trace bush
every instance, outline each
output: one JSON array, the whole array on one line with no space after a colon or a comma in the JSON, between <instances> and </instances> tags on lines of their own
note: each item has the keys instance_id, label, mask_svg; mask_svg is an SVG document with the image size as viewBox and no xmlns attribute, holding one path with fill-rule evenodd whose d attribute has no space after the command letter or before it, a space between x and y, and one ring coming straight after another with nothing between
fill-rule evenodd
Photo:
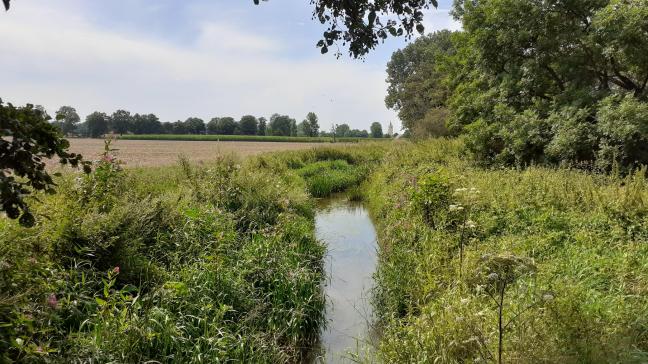
<instances>
[{"instance_id":1,"label":"bush","mask_svg":"<svg viewBox=\"0 0 648 364\"><path fill-rule=\"evenodd\" d=\"M600 146L597 155L597 164L601 169L610 170L615 163L628 168L635 168L639 166L648 164L648 125L648 103L643 102L630 95L623 96L612 96L605 99L600 103L597 116L598 117L597 130L601 134Z\"/></svg>"}]
</instances>

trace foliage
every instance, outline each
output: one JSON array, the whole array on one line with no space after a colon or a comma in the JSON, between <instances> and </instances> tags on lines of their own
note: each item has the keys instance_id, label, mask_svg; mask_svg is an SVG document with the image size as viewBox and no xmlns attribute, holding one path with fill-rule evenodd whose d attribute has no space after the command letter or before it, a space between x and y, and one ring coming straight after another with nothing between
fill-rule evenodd
<instances>
[{"instance_id":1,"label":"foliage","mask_svg":"<svg viewBox=\"0 0 648 364\"><path fill-rule=\"evenodd\" d=\"M162 132L162 125L160 122L158 117L154 114L146 114L144 115L136 114L133 116L131 130L135 134L156 134Z\"/></svg>"},{"instance_id":2,"label":"foliage","mask_svg":"<svg viewBox=\"0 0 648 364\"><path fill-rule=\"evenodd\" d=\"M239 121L240 134L245 135L256 135L257 133L257 127L258 123L257 118L251 115L246 115L241 118L240 123Z\"/></svg>"},{"instance_id":3,"label":"foliage","mask_svg":"<svg viewBox=\"0 0 648 364\"><path fill-rule=\"evenodd\" d=\"M265 117L261 117L260 119L259 117L258 131L257 135L260 136L266 136L267 134L267 120Z\"/></svg>"},{"instance_id":4,"label":"foliage","mask_svg":"<svg viewBox=\"0 0 648 364\"><path fill-rule=\"evenodd\" d=\"M269 128L271 132L271 135L276 136L293 136L293 124L295 124L295 120L286 115L273 114L270 118Z\"/></svg>"},{"instance_id":5,"label":"foliage","mask_svg":"<svg viewBox=\"0 0 648 364\"><path fill-rule=\"evenodd\" d=\"M204 134L206 129L205 128L205 124L203 120L199 118L193 117L187 119L184 123L186 129L189 134Z\"/></svg>"},{"instance_id":6,"label":"foliage","mask_svg":"<svg viewBox=\"0 0 648 364\"><path fill-rule=\"evenodd\" d=\"M113 132L122 135L128 132L132 127L132 117L129 111L123 110L117 110L111 115L110 120L110 127Z\"/></svg>"},{"instance_id":7,"label":"foliage","mask_svg":"<svg viewBox=\"0 0 648 364\"><path fill-rule=\"evenodd\" d=\"M643 362L648 356L647 320L644 313L648 308L647 282L648 252L645 242L648 237L646 176L644 170L624 177L567 169L531 167L524 170L476 168L465 156L464 144L459 140L440 139L414 144L399 142L391 148L366 182L365 201L377 226L380 247L374 302L383 335L376 351L380 362L497 362L500 348L503 362L529 363L562 362L572 363ZM435 230L426 218L430 211L434 214ZM457 272L463 254L463 275ZM621 100L610 101L615 109Z\"/></svg>"},{"instance_id":8,"label":"foliage","mask_svg":"<svg viewBox=\"0 0 648 364\"><path fill-rule=\"evenodd\" d=\"M100 137L108 131L109 123L109 117L104 113L94 112L86 117L86 123L88 136L95 138Z\"/></svg>"},{"instance_id":9,"label":"foliage","mask_svg":"<svg viewBox=\"0 0 648 364\"><path fill-rule=\"evenodd\" d=\"M35 217L28 204L27 197L35 191L43 191L50 194L54 193L56 184L50 174L45 168L45 159L58 157L61 164L74 167L83 166L84 171L89 172L89 165L82 161L82 156L77 154L68 152L69 142L62 137L57 129L49 123L41 111L37 110L30 104L23 107L16 107L11 104L4 105L0 99L0 127L2 134L0 141L0 148L2 152L0 159L1 166L0 179L1 209L10 219L19 219L20 224L24 226L32 226L35 222Z\"/></svg>"},{"instance_id":10,"label":"foliage","mask_svg":"<svg viewBox=\"0 0 648 364\"><path fill-rule=\"evenodd\" d=\"M318 116L313 112L309 112L306 117L305 121L307 121L308 122L309 132L307 136L315 137L319 136L319 129L320 129Z\"/></svg>"},{"instance_id":11,"label":"foliage","mask_svg":"<svg viewBox=\"0 0 648 364\"><path fill-rule=\"evenodd\" d=\"M447 106L450 89L445 81L448 71L444 69L444 57L450 57L454 52L454 46L451 38L452 32L445 30L420 37L402 49L394 52L387 66L387 81L389 85L385 102L388 107L398 111L398 115L406 129L413 129L425 118L429 111ZM446 123L444 118L442 124Z\"/></svg>"},{"instance_id":12,"label":"foliage","mask_svg":"<svg viewBox=\"0 0 648 364\"><path fill-rule=\"evenodd\" d=\"M324 247L315 239L312 205L299 172L320 164L342 166L349 171L357 169L351 163L373 163L379 159L383 147L351 148L330 148L265 155L243 161L225 155L216 163L199 167L183 162L180 168L159 170L121 169L113 142L107 141L105 151L92 174L82 177L63 175L59 181L60 194L42 197L35 210L48 212L53 219L38 222L38 230L26 229L6 220L1 222L0 247L0 356L3 361L42 362L94 361L99 362L299 362L316 339L324 320L324 299L322 292Z\"/></svg>"},{"instance_id":13,"label":"foliage","mask_svg":"<svg viewBox=\"0 0 648 364\"><path fill-rule=\"evenodd\" d=\"M325 197L331 195L332 193L344 191L350 187L358 185L366 176L367 169L362 167L349 165L346 160L328 160L308 164L297 171L300 176L305 179L310 193L316 197Z\"/></svg>"},{"instance_id":14,"label":"foliage","mask_svg":"<svg viewBox=\"0 0 648 364\"><path fill-rule=\"evenodd\" d=\"M597 130L600 136L597 160L598 166L605 170L610 170L615 164L637 168L643 165L648 165L648 128L648 103L640 101L630 95L624 97L612 96L601 101L598 113Z\"/></svg>"},{"instance_id":15,"label":"foliage","mask_svg":"<svg viewBox=\"0 0 648 364\"><path fill-rule=\"evenodd\" d=\"M218 118L215 118L210 121L210 134L233 135L237 127L236 121L231 117L222 117Z\"/></svg>"},{"instance_id":16,"label":"foliage","mask_svg":"<svg viewBox=\"0 0 648 364\"><path fill-rule=\"evenodd\" d=\"M377 122L373 122L370 127L371 135L372 138L382 138L383 136L382 126L381 124Z\"/></svg>"},{"instance_id":17,"label":"foliage","mask_svg":"<svg viewBox=\"0 0 648 364\"><path fill-rule=\"evenodd\" d=\"M314 8L313 17L327 26L322 38L317 44L322 53L327 53L330 47L340 42L344 45L348 45L350 55L357 58L365 55L390 36L404 36L410 39L417 31L420 35L424 32L423 19L423 12L431 6L436 8L438 4L437 0L392 0L376 2L366 0L350 2L341 2L333 0L313 0ZM254 4L259 4L261 0L254 0ZM340 55L340 50L335 54Z\"/></svg>"},{"instance_id":18,"label":"foliage","mask_svg":"<svg viewBox=\"0 0 648 364\"><path fill-rule=\"evenodd\" d=\"M348 137L350 130L351 130L349 125L345 123L342 124L336 125L335 126L335 135L338 137Z\"/></svg>"},{"instance_id":19,"label":"foliage","mask_svg":"<svg viewBox=\"0 0 648 364\"><path fill-rule=\"evenodd\" d=\"M61 131L66 135L72 133L75 129L80 121L80 118L76 111L77 110L70 106L61 106L56 113L56 120L60 123L61 127Z\"/></svg>"},{"instance_id":20,"label":"foliage","mask_svg":"<svg viewBox=\"0 0 648 364\"><path fill-rule=\"evenodd\" d=\"M626 147L623 143L634 145L641 139L639 129L633 129L634 136L611 142L612 129L623 130L629 125L612 124L609 120L611 104L634 104L641 115L642 104L646 102L648 80L647 41L640 31L648 26L648 2L616 0L550 2L501 0L497 1L456 1L454 9L454 16L462 21L463 31L435 33L418 39L403 49L394 53L388 67L388 88L387 106L398 110L406 128L416 137L439 136L462 133L467 135L467 147L482 164L516 165L521 166L540 163L561 164L608 170L616 163L625 174L637 167L646 157L634 146Z\"/></svg>"}]
</instances>

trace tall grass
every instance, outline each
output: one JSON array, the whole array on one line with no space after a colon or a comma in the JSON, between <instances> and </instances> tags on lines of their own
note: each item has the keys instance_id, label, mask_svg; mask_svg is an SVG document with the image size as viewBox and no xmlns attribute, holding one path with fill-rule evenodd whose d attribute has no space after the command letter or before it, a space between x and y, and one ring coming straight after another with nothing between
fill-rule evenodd
<instances>
[{"instance_id":1,"label":"tall grass","mask_svg":"<svg viewBox=\"0 0 648 364\"><path fill-rule=\"evenodd\" d=\"M154 362L175 363L198 362L298 362L305 359L325 322L322 284L324 247L314 237L313 195L321 196L357 183L367 169L382 157L386 144L361 147L340 146L262 155L244 160L228 154L207 165L196 167L183 158L176 167L121 170L117 162L103 161L89 177L67 173L58 178L59 193L32 201L39 224L30 230L5 219L0 219L0 362ZM316 182L321 174L337 174L335 186L323 188Z\"/></svg>"},{"instance_id":2,"label":"tall grass","mask_svg":"<svg viewBox=\"0 0 648 364\"><path fill-rule=\"evenodd\" d=\"M402 145L391 150L367 183L367 203L377 223L380 246L375 302L384 334L378 352L384 362L420 363L497 362L500 350L503 363L572 363L647 362L648 355L648 192L644 170L627 177L597 175L575 170L532 167L524 170L486 170L475 167L462 157L462 142L439 140L415 145ZM467 200L466 193L471 191L474 195Z\"/></svg>"},{"instance_id":3,"label":"tall grass","mask_svg":"<svg viewBox=\"0 0 648 364\"><path fill-rule=\"evenodd\" d=\"M208 167L198 167L183 163L181 168L119 171L110 176L96 174L86 177L69 174L58 179L59 194L51 196L38 196L43 202L33 202L35 211L40 217L38 226L28 230L3 218L0 223L0 361L41 362L141 362L152 361L172 363L237 361L242 362L297 362L315 340L324 320L324 299L321 289L323 276L322 259L326 249L315 239L312 204L303 182L284 169L257 168L258 161L245 161L226 156Z\"/></svg>"}]
</instances>

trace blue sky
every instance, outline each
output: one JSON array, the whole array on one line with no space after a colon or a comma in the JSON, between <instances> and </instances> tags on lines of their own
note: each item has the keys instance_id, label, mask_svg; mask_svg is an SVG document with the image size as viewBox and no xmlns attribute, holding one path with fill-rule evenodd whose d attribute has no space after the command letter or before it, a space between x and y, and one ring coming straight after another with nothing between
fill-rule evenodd
<instances>
[{"instance_id":1,"label":"blue sky","mask_svg":"<svg viewBox=\"0 0 648 364\"><path fill-rule=\"evenodd\" d=\"M390 40L362 60L354 60L345 56L337 59L331 54L321 55L315 45L325 27L311 19L312 7L308 0L271 0L256 7L251 0L127 0L105 1L65 0L13 0L11 12L0 14L0 30L4 37L0 45L0 97L15 104L34 103L43 105L52 112L61 105L75 106L82 117L96 110L110 113L119 108L142 113L155 113L165 122L195 116L208 120L214 116L269 115L276 112L290 115L300 121L309 111L317 112L325 129L333 123L348 123L354 128L367 129L371 122L378 121L386 126L391 120L398 130L400 124L394 112L385 108L385 66L392 52L405 45L404 39ZM426 31L460 28L448 14L450 0L440 2L439 9L431 9L426 16Z\"/></svg>"}]
</instances>

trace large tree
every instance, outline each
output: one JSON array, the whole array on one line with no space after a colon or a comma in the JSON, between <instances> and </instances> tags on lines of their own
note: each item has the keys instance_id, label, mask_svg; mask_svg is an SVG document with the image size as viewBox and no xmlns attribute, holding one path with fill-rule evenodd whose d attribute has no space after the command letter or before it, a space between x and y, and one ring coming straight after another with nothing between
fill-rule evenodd
<instances>
[{"instance_id":1,"label":"large tree","mask_svg":"<svg viewBox=\"0 0 648 364\"><path fill-rule=\"evenodd\" d=\"M186 129L189 134L204 134L206 129L204 121L202 119L195 117L190 117L184 122L185 126Z\"/></svg>"},{"instance_id":2,"label":"large tree","mask_svg":"<svg viewBox=\"0 0 648 364\"><path fill-rule=\"evenodd\" d=\"M335 128L335 135L338 137L348 137L351 130L349 125L345 123L334 126L336 127Z\"/></svg>"},{"instance_id":3,"label":"large tree","mask_svg":"<svg viewBox=\"0 0 648 364\"><path fill-rule=\"evenodd\" d=\"M306 117L306 121L308 122L309 126L310 132L308 136L315 137L319 136L319 127L320 129L318 116L313 112L309 112Z\"/></svg>"},{"instance_id":4,"label":"large tree","mask_svg":"<svg viewBox=\"0 0 648 364\"><path fill-rule=\"evenodd\" d=\"M111 115L110 120L110 127L113 132L122 135L132 129L133 118L129 111L123 110L117 110Z\"/></svg>"},{"instance_id":5,"label":"large tree","mask_svg":"<svg viewBox=\"0 0 648 364\"><path fill-rule=\"evenodd\" d=\"M257 118L251 115L246 115L241 118L239 125L240 134L247 135L255 135L257 132L258 122Z\"/></svg>"},{"instance_id":6,"label":"large tree","mask_svg":"<svg viewBox=\"0 0 648 364\"><path fill-rule=\"evenodd\" d=\"M258 129L257 134L260 136L265 136L267 131L267 121L265 117L260 117L259 120Z\"/></svg>"},{"instance_id":7,"label":"large tree","mask_svg":"<svg viewBox=\"0 0 648 364\"><path fill-rule=\"evenodd\" d=\"M135 114L133 117L132 129L133 133L138 134L157 134L162 132L162 126L158 118L155 114Z\"/></svg>"},{"instance_id":8,"label":"large tree","mask_svg":"<svg viewBox=\"0 0 648 364\"><path fill-rule=\"evenodd\" d=\"M80 117L76 111L76 109L70 106L61 106L56 113L56 119L59 123L62 132L66 135L73 133L80 121Z\"/></svg>"},{"instance_id":9,"label":"large tree","mask_svg":"<svg viewBox=\"0 0 648 364\"><path fill-rule=\"evenodd\" d=\"M378 122L373 122L370 127L371 137L374 138L382 138L383 136L382 125Z\"/></svg>"},{"instance_id":10,"label":"large tree","mask_svg":"<svg viewBox=\"0 0 648 364\"><path fill-rule=\"evenodd\" d=\"M86 124L87 132L90 137L95 138L100 137L108 131L109 121L109 117L105 113L99 112L93 112L86 117Z\"/></svg>"},{"instance_id":11,"label":"large tree","mask_svg":"<svg viewBox=\"0 0 648 364\"><path fill-rule=\"evenodd\" d=\"M293 130L293 124L295 120L286 115L273 114L270 119L270 127L272 135L279 136L290 136Z\"/></svg>"},{"instance_id":12,"label":"large tree","mask_svg":"<svg viewBox=\"0 0 648 364\"><path fill-rule=\"evenodd\" d=\"M456 39L457 54L450 62L453 92L448 102L451 111L450 127L468 134L467 145L478 159L488 162L525 165L529 163L548 162L588 163L594 161L603 169L611 168L612 161L607 155L619 154L617 162L632 161L627 167L648 162L648 157L642 153L610 151L610 130L600 122L610 115L617 115L618 130L635 130L634 138L648 143L648 132L642 132L632 115L621 116L624 110L641 109L626 94L642 103L647 98L648 68L648 1L604 0L550 1L520 0L500 0L496 1L458 1L454 12L462 19L465 33Z\"/></svg>"},{"instance_id":13,"label":"large tree","mask_svg":"<svg viewBox=\"0 0 648 364\"><path fill-rule=\"evenodd\" d=\"M237 127L237 124L234 118L230 117L221 117L216 119L215 130L214 128L215 134L224 135L233 135Z\"/></svg>"},{"instance_id":14,"label":"large tree","mask_svg":"<svg viewBox=\"0 0 648 364\"><path fill-rule=\"evenodd\" d=\"M436 108L446 108L450 90L448 79L448 71L445 67L446 59L455 53L451 32L446 30L421 37L408 45L404 49L394 52L387 66L387 76L388 88L385 100L387 107L396 110L406 129L413 129L416 124L425 122L429 110ZM445 123L445 119L440 122Z\"/></svg>"}]
</instances>

